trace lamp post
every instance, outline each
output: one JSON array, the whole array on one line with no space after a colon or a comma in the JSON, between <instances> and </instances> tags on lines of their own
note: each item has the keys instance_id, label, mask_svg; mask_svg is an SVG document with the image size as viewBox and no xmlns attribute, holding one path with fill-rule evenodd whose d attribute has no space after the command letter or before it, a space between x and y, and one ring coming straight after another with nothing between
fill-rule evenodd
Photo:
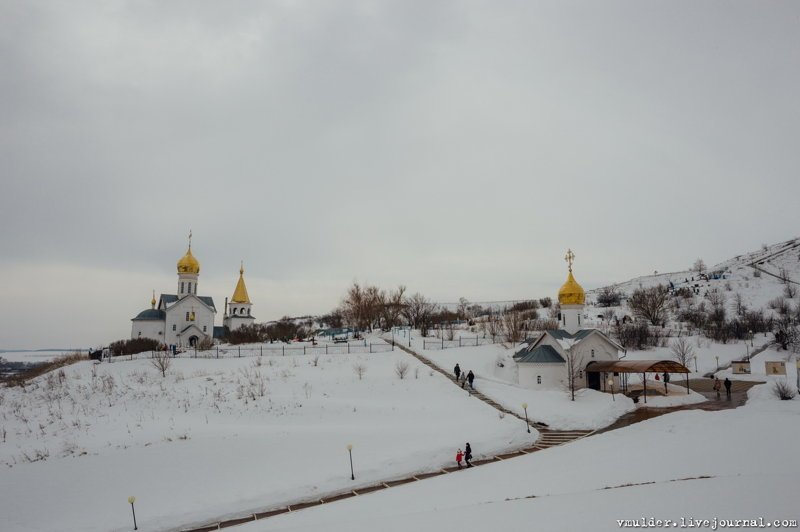
<instances>
[{"instance_id":1,"label":"lamp post","mask_svg":"<svg viewBox=\"0 0 800 532\"><path fill-rule=\"evenodd\" d=\"M753 345L753 336L754 334L752 330L749 330L750 340L750 346L752 349Z\"/></svg>"},{"instance_id":2,"label":"lamp post","mask_svg":"<svg viewBox=\"0 0 800 532\"><path fill-rule=\"evenodd\" d=\"M525 418L527 431L529 433L531 433L530 426L528 419L527 412L527 408L528 404L527 403L523 403L522 406L524 410L525 414Z\"/></svg>"},{"instance_id":3,"label":"lamp post","mask_svg":"<svg viewBox=\"0 0 800 532\"><path fill-rule=\"evenodd\" d=\"M692 358L694 358L695 372L696 373L698 372L697 363L697 357L696 355Z\"/></svg>"},{"instance_id":4,"label":"lamp post","mask_svg":"<svg viewBox=\"0 0 800 532\"><path fill-rule=\"evenodd\" d=\"M717 355L715 356L716 362L716 370L719 371L719 356Z\"/></svg>"},{"instance_id":5,"label":"lamp post","mask_svg":"<svg viewBox=\"0 0 800 532\"><path fill-rule=\"evenodd\" d=\"M135 496L131 496L127 498L130 505L131 505L134 524L134 530L138 530L138 528L136 522L135 512L134 505L136 499Z\"/></svg>"},{"instance_id":6,"label":"lamp post","mask_svg":"<svg viewBox=\"0 0 800 532\"><path fill-rule=\"evenodd\" d=\"M351 480L354 480L354 474L352 456L352 451L353 445L348 443L346 447L349 453L351 472Z\"/></svg>"},{"instance_id":7,"label":"lamp post","mask_svg":"<svg viewBox=\"0 0 800 532\"><path fill-rule=\"evenodd\" d=\"M608 385L610 386L612 394L612 401L615 401L614 386L614 382L613 378L609 378L607 382Z\"/></svg>"}]
</instances>

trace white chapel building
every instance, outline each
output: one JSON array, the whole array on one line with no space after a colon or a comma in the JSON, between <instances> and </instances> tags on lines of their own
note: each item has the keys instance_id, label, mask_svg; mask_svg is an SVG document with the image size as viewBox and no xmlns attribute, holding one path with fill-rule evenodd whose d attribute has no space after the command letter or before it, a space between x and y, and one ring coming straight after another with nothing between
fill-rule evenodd
<instances>
[{"instance_id":1,"label":"white chapel building","mask_svg":"<svg viewBox=\"0 0 800 532\"><path fill-rule=\"evenodd\" d=\"M585 292L575 279L572 272L574 254L569 249L566 258L570 268L567 279L557 294L560 306L559 329L542 332L539 336L529 340L527 345L517 352L513 357L517 364L519 384L532 389L562 389L568 386L568 360L571 356L579 362L577 388L587 387L598 390L606 388L602 385L603 373L587 372L586 368L594 363L602 361L617 361L626 350L598 329L584 328L582 322L585 303ZM619 388L618 375L614 374L615 387Z\"/></svg>"},{"instance_id":2,"label":"white chapel building","mask_svg":"<svg viewBox=\"0 0 800 532\"><path fill-rule=\"evenodd\" d=\"M198 295L198 280L201 266L192 253L191 238L187 252L177 263L177 294L161 294L157 303L154 292L151 302L151 308L143 311L132 319L132 338L152 338L169 347L173 346L180 347L195 346L201 341L223 336L223 327L215 327L216 307L212 297ZM253 323L255 319L251 314L252 304L248 296L241 266L239 279L230 304L230 315L226 307L224 326L234 330L244 324Z\"/></svg>"}]
</instances>

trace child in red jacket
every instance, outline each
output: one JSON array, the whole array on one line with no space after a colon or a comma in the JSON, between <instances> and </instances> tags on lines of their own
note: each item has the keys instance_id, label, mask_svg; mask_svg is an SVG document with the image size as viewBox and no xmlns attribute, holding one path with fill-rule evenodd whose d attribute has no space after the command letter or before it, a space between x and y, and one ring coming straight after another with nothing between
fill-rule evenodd
<instances>
[{"instance_id":1,"label":"child in red jacket","mask_svg":"<svg viewBox=\"0 0 800 532\"><path fill-rule=\"evenodd\" d=\"M456 454L456 459L458 466L459 470L460 469L462 468L463 452L459 448Z\"/></svg>"}]
</instances>

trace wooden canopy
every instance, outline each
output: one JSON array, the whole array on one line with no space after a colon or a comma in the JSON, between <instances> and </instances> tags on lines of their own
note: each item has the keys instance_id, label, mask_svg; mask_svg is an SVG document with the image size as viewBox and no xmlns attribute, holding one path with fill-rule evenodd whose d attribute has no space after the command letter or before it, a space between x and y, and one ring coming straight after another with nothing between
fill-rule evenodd
<instances>
[{"instance_id":1,"label":"wooden canopy","mask_svg":"<svg viewBox=\"0 0 800 532\"><path fill-rule=\"evenodd\" d=\"M590 362L585 369L586 372L627 373L684 373L688 374L691 371L683 365L677 362L669 360L619 360L615 361L604 361Z\"/></svg>"}]
</instances>

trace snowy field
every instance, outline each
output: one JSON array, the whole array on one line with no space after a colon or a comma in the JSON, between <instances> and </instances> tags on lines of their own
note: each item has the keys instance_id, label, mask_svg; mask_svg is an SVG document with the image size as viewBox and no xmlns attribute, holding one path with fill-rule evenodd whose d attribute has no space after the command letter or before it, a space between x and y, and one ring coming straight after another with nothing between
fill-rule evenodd
<instances>
[{"instance_id":1,"label":"snowy field","mask_svg":"<svg viewBox=\"0 0 800 532\"><path fill-rule=\"evenodd\" d=\"M496 410L471 397L402 351L374 354L320 356L315 367L313 356L251 357L228 359L175 359L165 378L146 359L98 364L82 362L39 378L25 388L0 389L0 464L0 512L3 531L64 530L89 531L130 529L129 494L137 497L137 514L141 530L165 529L284 503L452 464L455 450L469 440L477 457L532 443L538 434L526 434L523 423L508 416L500 418ZM356 480L352 482L346 445L352 442ZM402 381L395 373L397 362L406 362L410 368ZM366 369L360 381L354 370L357 363Z\"/></svg>"},{"instance_id":2,"label":"snowy field","mask_svg":"<svg viewBox=\"0 0 800 532\"><path fill-rule=\"evenodd\" d=\"M603 531L621 530L617 519L667 518L679 524L682 519L797 519L796 487L800 469L795 443L800 437L800 400L778 402L766 385L753 388L747 406L720 412L690 411L674 413L523 457L282 516L243 526L242 532L263 532L285 530L309 532L337 530L355 532L370 532L375 530L433 532L443 530L478 531L492 530Z\"/></svg>"},{"instance_id":3,"label":"snowy field","mask_svg":"<svg viewBox=\"0 0 800 532\"><path fill-rule=\"evenodd\" d=\"M74 353L74 350L51 350L47 351L10 351L0 352L0 358L10 362L41 363L50 361L56 358ZM84 348L83 352L85 355L86 351Z\"/></svg>"}]
</instances>

